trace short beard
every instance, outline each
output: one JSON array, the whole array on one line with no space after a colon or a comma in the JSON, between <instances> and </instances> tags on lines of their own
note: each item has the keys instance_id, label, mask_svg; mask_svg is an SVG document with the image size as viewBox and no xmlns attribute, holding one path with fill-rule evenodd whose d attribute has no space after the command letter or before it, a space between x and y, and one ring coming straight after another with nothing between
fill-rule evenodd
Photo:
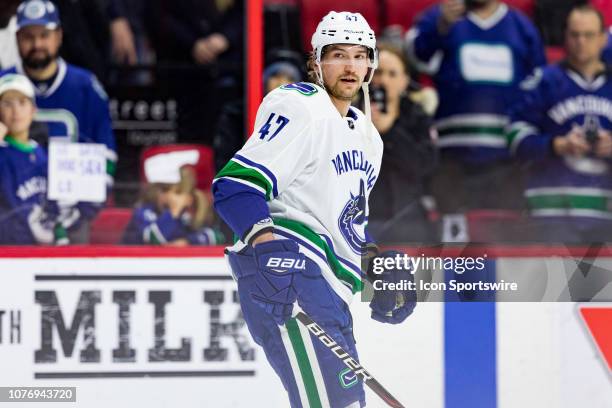
<instances>
[{"instance_id":1,"label":"short beard","mask_svg":"<svg viewBox=\"0 0 612 408\"><path fill-rule=\"evenodd\" d=\"M23 58L22 62L24 67L29 69L36 70L40 70L46 68L57 58L57 54L53 55L49 54L42 58L33 58L33 51L27 55Z\"/></svg>"},{"instance_id":2,"label":"short beard","mask_svg":"<svg viewBox=\"0 0 612 408\"><path fill-rule=\"evenodd\" d=\"M352 95L348 96L345 95L336 90L336 86L331 86L326 83L324 85L328 93L337 99L347 101L352 101L359 92L360 88L359 86Z\"/></svg>"}]
</instances>

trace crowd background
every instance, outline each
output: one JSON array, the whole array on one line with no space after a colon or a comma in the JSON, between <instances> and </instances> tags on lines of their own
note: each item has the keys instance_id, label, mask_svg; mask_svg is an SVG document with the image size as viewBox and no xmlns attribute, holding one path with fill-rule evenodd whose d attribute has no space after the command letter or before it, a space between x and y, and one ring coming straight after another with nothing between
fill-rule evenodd
<instances>
[{"instance_id":1,"label":"crowd background","mask_svg":"<svg viewBox=\"0 0 612 408\"><path fill-rule=\"evenodd\" d=\"M510 135L513 122L529 121L515 112L534 90L522 85L539 79L537 72L548 64L575 62L570 68L580 72L596 63L583 54L597 49L597 61L612 61L611 47L607 47L608 27L612 22L612 1L602 0L384 0L339 1L332 7L362 13L376 32L380 43L380 67L373 81L372 103L373 121L384 141L385 152L379 180L371 196L370 230L379 241L390 243L485 242L564 242L576 244L612 240L612 175L607 166L611 152L604 151L611 125L604 111L596 129L602 144L580 150L586 124L578 123L582 131L550 135L543 124L518 148L531 154L514 155ZM8 72L23 73L35 84L37 110L28 133L29 141L42 148L61 131L41 113L48 109L77 109L50 95L65 63L104 104L93 116L109 118L109 129L105 137L88 130L90 113L77 114L80 132L74 141L104 143L109 151L109 198L104 205L90 206L85 203L54 207L52 222L40 221L56 235L52 240L22 239L7 220L15 206L25 206L22 222L31 227L32 202L15 203L0 197L1 244L98 244L102 243L192 245L224 244L232 237L210 206L210 186L214 175L240 147L250 131L245 124L245 90L258 85L267 92L283 84L303 80L311 33L331 5L321 0L264 0L265 68L261 83L245 84L245 0L34 0L22 1L6 0L0 6L0 76ZM552 186L556 194L535 198L530 182L545 172L551 180L561 173L550 166L565 166L570 159L579 163L569 171L581 172L580 162L594 165L600 160L606 169L598 174L564 174L565 184L582 177L580 186L589 196L558 191L563 185ZM500 69L482 73L487 80L471 78L460 55L463 45L479 41L505 47L495 48L489 63ZM566 22L571 9L590 4L601 13L602 27L597 16L584 9L576 26L578 39L569 45ZM603 74L604 88L584 87L586 93L612 100L605 69L584 74L591 85ZM566 140L565 147L532 149L531 136ZM542 218L543 211L533 205L554 201L556 214ZM34 26L59 35L48 44L44 33L33 33ZM592 30L605 41L590 46L588 35ZM594 209L584 205L587 200L599 200ZM508 62L513 70L507 81L504 77ZM107 125L95 124L96 131Z\"/></svg>"}]
</instances>

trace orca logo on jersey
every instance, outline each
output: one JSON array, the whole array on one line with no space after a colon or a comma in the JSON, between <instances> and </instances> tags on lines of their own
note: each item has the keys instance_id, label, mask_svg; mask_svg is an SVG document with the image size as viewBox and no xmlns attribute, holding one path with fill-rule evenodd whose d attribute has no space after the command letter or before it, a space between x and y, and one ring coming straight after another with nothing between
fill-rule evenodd
<instances>
[{"instance_id":1,"label":"orca logo on jersey","mask_svg":"<svg viewBox=\"0 0 612 408\"><path fill-rule=\"evenodd\" d=\"M287 269L292 269L304 270L306 269L305 264L305 260L294 259L290 258L284 258L272 257L268 259L268 260L265 266L272 268L285 268L285 270L274 270L277 272L286 272Z\"/></svg>"},{"instance_id":2,"label":"orca logo on jersey","mask_svg":"<svg viewBox=\"0 0 612 408\"><path fill-rule=\"evenodd\" d=\"M351 192L351 198L350 198L342 211L338 220L338 225L342 235L351 248L354 252L361 255L366 243L363 234L359 233L355 228L356 225L364 225L366 218L366 206L365 183L363 179L360 179L360 185L359 192L355 197Z\"/></svg>"},{"instance_id":3,"label":"orca logo on jersey","mask_svg":"<svg viewBox=\"0 0 612 408\"><path fill-rule=\"evenodd\" d=\"M305 96L312 96L318 92L317 88L311 84L304 82L298 82L296 83L287 84L281 86L280 89L287 90L292 90L296 91Z\"/></svg>"}]
</instances>

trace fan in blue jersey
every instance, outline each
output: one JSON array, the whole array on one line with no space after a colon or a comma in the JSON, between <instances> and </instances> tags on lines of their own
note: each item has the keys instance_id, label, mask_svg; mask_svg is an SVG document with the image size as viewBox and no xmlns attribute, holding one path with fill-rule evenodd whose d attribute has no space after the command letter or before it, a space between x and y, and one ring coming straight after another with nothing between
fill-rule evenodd
<instances>
[{"instance_id":1,"label":"fan in blue jersey","mask_svg":"<svg viewBox=\"0 0 612 408\"><path fill-rule=\"evenodd\" d=\"M35 84L35 98L38 109L35 120L44 123L48 129L48 135L51 140L62 140L85 143L98 143L106 146L107 170L108 174L107 185L111 188L117 155L114 136L112 130L107 96L99 82L91 72L69 64L57 56L62 40L62 32L57 8L49 0L25 0L17 9L17 42L22 65L10 68L0 73L0 76L9 73L23 73ZM75 242L82 242L87 239L88 223L98 212L100 205L92 203L63 203L66 220L72 221L69 231Z\"/></svg>"},{"instance_id":2,"label":"fan in blue jersey","mask_svg":"<svg viewBox=\"0 0 612 408\"><path fill-rule=\"evenodd\" d=\"M547 67L530 84L532 89L511 115L512 121L508 134L510 151L520 158L533 160L525 194L532 218L527 238L546 241L577 243L609 241L612 237L612 86L612 69L605 65L600 56L607 39L603 18L597 10L587 5L574 8L567 18L566 41L567 60Z\"/></svg>"},{"instance_id":3,"label":"fan in blue jersey","mask_svg":"<svg viewBox=\"0 0 612 408\"><path fill-rule=\"evenodd\" d=\"M65 237L65 232L57 220L57 212L54 205L46 201L47 183L47 157L45 151L29 138L29 128L36 110L34 102L34 89L28 79L22 75L10 74L0 78L0 244L15 244L24 245L60 243Z\"/></svg>"},{"instance_id":4,"label":"fan in blue jersey","mask_svg":"<svg viewBox=\"0 0 612 408\"><path fill-rule=\"evenodd\" d=\"M180 173L180 180L175 183L152 183L146 186L140 203L135 210L122 240L123 244L140 245L171 245L175 246L198 245L217 245L224 242L223 234L218 230L209 226L213 215L210 201L202 191L196 188L196 177L193 171L188 167L183 167L176 173Z\"/></svg>"},{"instance_id":5,"label":"fan in blue jersey","mask_svg":"<svg viewBox=\"0 0 612 408\"><path fill-rule=\"evenodd\" d=\"M516 183L516 169L510 163L503 130L508 121L508 107L520 97L519 84L537 67L545 64L545 55L537 29L527 17L498 0L445 0L424 13L407 35L408 52L422 71L432 75L439 95L440 103L435 115L435 123L439 136L438 145L441 151L441 169L434 178L433 189L442 213L449 214L475 208L510 208L520 205L520 186L513 186L516 193L512 198L509 188Z\"/></svg>"}]
</instances>

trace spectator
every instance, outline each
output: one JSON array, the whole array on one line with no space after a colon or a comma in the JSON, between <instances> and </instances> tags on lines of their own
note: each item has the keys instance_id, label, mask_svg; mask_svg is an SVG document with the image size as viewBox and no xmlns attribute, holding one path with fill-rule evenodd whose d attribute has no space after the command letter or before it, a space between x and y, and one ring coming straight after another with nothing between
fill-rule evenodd
<instances>
[{"instance_id":1,"label":"spectator","mask_svg":"<svg viewBox=\"0 0 612 408\"><path fill-rule=\"evenodd\" d=\"M62 18L62 28L64 36L59 53L68 62L87 69L91 71L106 84L110 43L113 57L125 59L133 38L131 27L132 20L139 30L142 26L133 15L139 10L143 0L88 0L86 4L80 0L51 0L58 10ZM0 28L6 27L0 30L0 67L5 69L12 66L19 65L20 61L15 38L16 24L16 9L23 0L4 0L0 6Z\"/></svg>"},{"instance_id":2,"label":"spectator","mask_svg":"<svg viewBox=\"0 0 612 408\"><path fill-rule=\"evenodd\" d=\"M160 60L179 62L194 62L200 65L209 64L220 60L224 61L239 62L243 60L243 0L218 2L210 0L195 1L191 0L174 0L170 2L163 2L161 10L161 29L157 38L158 48L158 56ZM223 7L218 7L216 3L229 3Z\"/></svg>"},{"instance_id":3,"label":"spectator","mask_svg":"<svg viewBox=\"0 0 612 408\"><path fill-rule=\"evenodd\" d=\"M435 240L435 234L421 202L424 192L425 181L437 164L437 154L431 138L432 121L419 104L412 101L408 95L410 80L408 66L400 49L383 43L378 45L379 53L379 65L372 80L372 99L382 89L383 99L378 103L372 103L372 121L382 137L384 145L383 159L377 183L373 190L369 218L369 230L376 241L387 242L431 242Z\"/></svg>"},{"instance_id":4,"label":"spectator","mask_svg":"<svg viewBox=\"0 0 612 408\"><path fill-rule=\"evenodd\" d=\"M115 62L119 64L134 65L137 63L137 50L135 38L132 28L133 23L140 20L133 20L131 25L127 16L127 12L126 8L127 4L124 0L110 0L108 6L108 12L111 23L110 27L111 37L112 55ZM144 3L140 0L133 0L132 3L137 5L141 14Z\"/></svg>"},{"instance_id":5,"label":"spectator","mask_svg":"<svg viewBox=\"0 0 612 408\"><path fill-rule=\"evenodd\" d=\"M159 5L154 2L143 0L110 0L108 3L108 13L110 21L111 47L111 54L115 63L118 64L130 65L151 63L156 59L151 45L149 33L160 28L155 23L159 16L157 16Z\"/></svg>"},{"instance_id":6,"label":"spectator","mask_svg":"<svg viewBox=\"0 0 612 408\"><path fill-rule=\"evenodd\" d=\"M201 191L197 189L194 172L188 166L180 169L181 180L176 184L158 183L153 183L146 186L140 205L136 208L123 238L123 244L141 245L145 244L182 246L191 245L216 245L224 242L223 235L218 230L205 226L210 224L214 215L209 198Z\"/></svg>"},{"instance_id":7,"label":"spectator","mask_svg":"<svg viewBox=\"0 0 612 408\"><path fill-rule=\"evenodd\" d=\"M599 58L607 40L607 35L602 15L590 5L575 7L568 16L565 36L567 57L566 61L546 67L536 81L531 84L533 88L517 106L512 115L512 123L508 134L510 149L518 158L533 160L525 195L528 201L532 222L524 238L539 241L551 241L578 244L607 241L612 239L612 78L612 70Z\"/></svg>"},{"instance_id":8,"label":"spectator","mask_svg":"<svg viewBox=\"0 0 612 408\"><path fill-rule=\"evenodd\" d=\"M445 0L424 13L407 35L408 51L421 69L431 74L440 96L440 103L435 116L439 136L440 166L432 180L432 190L443 218L443 241L470 241L464 214L466 210L477 208L519 208L521 204L520 170L511 163L504 136L504 127L507 123L508 106L520 97L519 84L537 67L545 63L544 51L536 29L526 16L497 0Z\"/></svg>"},{"instance_id":9,"label":"spectator","mask_svg":"<svg viewBox=\"0 0 612 408\"><path fill-rule=\"evenodd\" d=\"M243 0L175 0L161 2L158 28L152 35L157 61L176 68L170 72L177 76L172 78L173 90L177 96L178 113L177 130L179 142L212 145L213 132L206 130L215 128L220 112L220 108L229 102L243 95L243 48L244 26Z\"/></svg>"},{"instance_id":10,"label":"spectator","mask_svg":"<svg viewBox=\"0 0 612 408\"><path fill-rule=\"evenodd\" d=\"M272 63L266 67L263 73L263 79L264 95L279 87L291 83L298 82L301 80L302 76L300 69L291 62L287 61L278 61Z\"/></svg>"},{"instance_id":11,"label":"spectator","mask_svg":"<svg viewBox=\"0 0 612 408\"><path fill-rule=\"evenodd\" d=\"M100 143L106 146L108 186L112 187L112 177L116 163L115 142L112 130L107 96L94 75L90 72L67 63L58 56L63 34L57 9L50 1L28 0L19 5L17 17L17 41L23 67L13 67L1 73L24 73L35 85L37 111L36 120L47 124L49 139L88 143ZM93 203L62 203L63 213L67 219L72 219L73 223L69 228L70 241L76 243L88 242L89 224L101 206Z\"/></svg>"},{"instance_id":12,"label":"spectator","mask_svg":"<svg viewBox=\"0 0 612 408\"><path fill-rule=\"evenodd\" d=\"M56 207L46 201L47 183L47 157L45 151L29 138L29 128L36 110L34 100L34 89L28 79L22 75L10 74L0 78L0 200L0 244L16 244L25 245L58 243L65 238L65 231L58 222Z\"/></svg>"}]
</instances>

